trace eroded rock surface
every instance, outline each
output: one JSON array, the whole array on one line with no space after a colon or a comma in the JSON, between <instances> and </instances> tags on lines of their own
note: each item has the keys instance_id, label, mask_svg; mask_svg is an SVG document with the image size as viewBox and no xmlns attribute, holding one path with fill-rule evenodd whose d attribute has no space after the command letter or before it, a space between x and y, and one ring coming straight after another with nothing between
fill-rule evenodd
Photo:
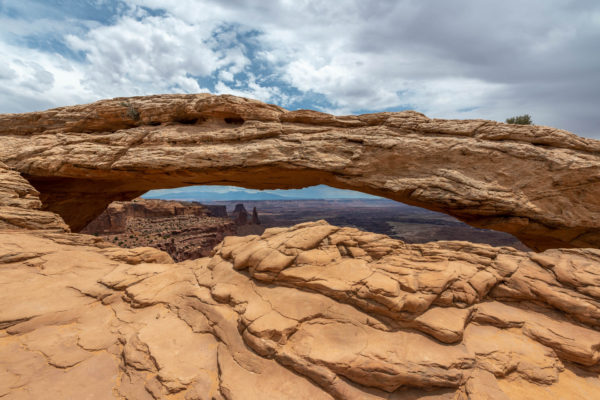
<instances>
[{"instance_id":1,"label":"eroded rock surface","mask_svg":"<svg viewBox=\"0 0 600 400\"><path fill-rule=\"evenodd\" d=\"M147 199L139 198L128 202L114 202L97 218L85 227L81 232L84 233L101 233L105 234L116 233L124 233L127 229L127 224L128 220L137 218L142 219L151 219L170 218L179 216L188 217L218 217L222 216L227 217L225 206L207 206L197 202L169 200Z\"/></svg>"},{"instance_id":2,"label":"eroded rock surface","mask_svg":"<svg viewBox=\"0 0 600 400\"><path fill-rule=\"evenodd\" d=\"M414 245L352 228L339 228L322 221L286 228L268 228L262 236L227 237L209 257L174 264L167 254L151 248L122 249L93 236L38 230L0 231L0 397L8 399L53 398L200 399L516 399L549 398L590 399L600 390L600 280L597 273L600 257L599 250L553 250L538 254L463 242L442 242Z\"/></svg>"},{"instance_id":3,"label":"eroded rock surface","mask_svg":"<svg viewBox=\"0 0 600 400\"><path fill-rule=\"evenodd\" d=\"M210 205L205 205L195 202L160 200L135 199L129 202L114 202L101 214L83 229L81 232L103 237L107 240L122 247L153 247L165 251L176 261L199 258L210 255L214 246L218 244L225 236L236 234L237 229L234 222L227 218L226 206Z\"/></svg>"},{"instance_id":4,"label":"eroded rock surface","mask_svg":"<svg viewBox=\"0 0 600 400\"><path fill-rule=\"evenodd\" d=\"M51 212L42 211L42 203L39 198L39 193L27 180L23 178L19 172L13 170L0 161L0 229L38 229L55 230L64 232L68 232L69 228L64 222L61 217Z\"/></svg>"},{"instance_id":5,"label":"eroded rock surface","mask_svg":"<svg viewBox=\"0 0 600 400\"><path fill-rule=\"evenodd\" d=\"M237 97L201 95L167 95L113 99L90 104L25 114L0 115L0 161L22 173L38 190L45 209L58 213L74 231L78 231L99 214L114 200L129 200L151 189L200 184L240 185L250 188L297 188L315 184L358 190L452 215L474 226L505 231L516 236L534 250L564 247L600 247L600 142L548 127L511 125L481 120L449 120L431 119L412 111L339 117L306 110L289 112L279 107Z\"/></svg>"},{"instance_id":6,"label":"eroded rock surface","mask_svg":"<svg viewBox=\"0 0 600 400\"><path fill-rule=\"evenodd\" d=\"M258 123L277 113L279 128L288 125L307 130L293 134L304 150L283 146L292 153L276 155L287 169L279 176L266 166L267 184L279 185L292 169L285 159L290 156L307 181L321 178L330 165L307 170L308 137L326 147L333 131L345 136L356 123L359 129L376 127L357 149L356 164L365 166L360 155L375 148L383 158L377 132L391 120L426 121L416 113L337 118L310 112L287 113L280 109L230 97L150 97L152 106L161 101L183 107L163 114L141 114L125 125L120 114L134 106L109 103L6 118L17 120L2 138L18 157L2 154L9 162L0 164L0 399L8 399L324 399L586 399L596 398L600 388L600 249L555 249L530 254L510 248L458 242L407 244L383 235L329 225L324 221L305 223L289 228L271 228L258 235L225 238L210 257L175 263L167 253L151 248L123 249L91 235L71 233L60 216L44 208L39 196L68 218L75 216L71 195L80 189L84 217L110 197L129 198L147 183L132 188L130 178L198 179L219 172L195 169L184 172L175 165L180 161L211 165L204 147L216 146L214 132L218 128L227 149L227 131L247 152L250 146L267 160L261 144L271 139L285 143L282 134L261 136ZM520 151L530 163L530 148L539 148L538 161L550 152L557 160L556 187L562 190L553 202L573 202L573 208L563 207L561 215L582 218L582 210L594 210L596 199L585 197L595 191L595 144L566 134L560 147L551 141L563 133L537 128L510 128L498 143ZM190 126L190 147L199 153L181 153L175 140L172 160L163 159L165 170L133 167L122 160L157 162L149 155L173 132L185 133L181 125ZM482 125L464 136L463 123L446 124L454 130L435 136L437 141L468 139L470 144L495 143ZM145 135L132 145L130 129L145 129L175 115L179 116L156 135L156 148ZM585 163L592 183L573 189L560 182ZM104 148L126 148L100 168L85 166L85 161L100 157ZM250 113L263 110L252 126L228 108L233 103ZM184 106L192 99L214 106L208 114L193 114ZM385 136L424 140L423 125L417 122L412 131ZM519 199L529 205L528 170L523 170L524 181ZM197 147L198 129L205 129L209 144ZM218 158L237 166L235 153L225 153ZM91 199L101 188L109 193L95 204ZM88 108L107 111L94 118ZM22 167L38 190L19 173ZM394 157L390 165L411 163ZM61 194L51 183L67 185ZM340 176L347 174L340 154ZM357 173L357 186L367 181ZM542 206L554 220L559 215ZM443 123L432 121L439 134ZM372 188L381 183L375 173ZM247 142L238 135L246 134L253 138ZM63 179L71 173L73 186ZM222 176L233 177L226 166ZM543 238L548 229L533 236ZM583 198L569 197L577 191ZM534 137L516 136L534 132Z\"/></svg>"}]
</instances>

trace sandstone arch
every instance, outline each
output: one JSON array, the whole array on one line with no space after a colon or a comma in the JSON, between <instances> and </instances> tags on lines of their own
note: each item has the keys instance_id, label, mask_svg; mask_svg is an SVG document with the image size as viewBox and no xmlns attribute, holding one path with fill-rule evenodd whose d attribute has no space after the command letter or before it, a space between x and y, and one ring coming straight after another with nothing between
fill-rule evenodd
<instances>
[{"instance_id":1,"label":"sandstone arch","mask_svg":"<svg viewBox=\"0 0 600 400\"><path fill-rule=\"evenodd\" d=\"M439 133L445 124L463 125L471 122L432 121L414 113L336 118L312 112L287 113L271 106L230 97L172 96L112 101L21 116L0 116L0 285L0 397L13 398L180 398L285 399L500 398L590 398L598 391L600 356L600 280L594 268L600 261L600 249L552 249L539 254L501 247L450 241L410 245L383 235L332 226L322 220L284 228L271 228L259 236L227 237L210 257L176 263L165 253L151 248L122 249L95 236L71 233L59 215L42 209L39 193L24 176L40 188L47 210L57 210L75 227L78 213L88 216L111 197L131 197L143 188L185 184L210 178L242 185L300 186L317 180L382 193L415 203L414 197L383 183L383 179L430 193L416 198L420 204L474 217L533 218L538 214L519 206L519 199L537 206L534 211L554 222L553 228L535 232L526 224L524 232L540 243L552 236L571 246L596 234L596 143L545 128L522 128L490 123L494 130L511 129L498 145L507 154L489 176L473 167L487 148L496 153L496 142L479 136L485 125L454 146L448 140L464 137L454 133ZM512 215L490 214L491 203L467 204L474 194L495 186L520 190L509 204L503 196L497 205L515 204ZM243 108L279 112L276 122L232 112ZM540 179L536 195L532 169L541 166L541 178L554 178L554 192L539 192L550 184ZM413 122L414 128L389 129L395 118ZM174 121L161 122L147 113L161 109ZM463 161L453 152L467 145L475 151ZM470 178L471 190L449 179L460 174ZM388 170L382 160L413 154L415 160L391 161ZM571 228L585 233L571 242L564 239ZM359 121L362 125L347 130L338 121ZM167 105L188 104L188 115ZM431 145L431 153L424 152L418 141ZM437 134L426 132L427 123L435 125ZM456 194L444 203L443 190ZM460 198L464 208L456 207L453 198Z\"/></svg>"},{"instance_id":2,"label":"sandstone arch","mask_svg":"<svg viewBox=\"0 0 600 400\"><path fill-rule=\"evenodd\" d=\"M250 188L298 188L321 183L339 188L356 190L449 214L471 225L511 233L535 250L559 247L600 247L600 142L548 127L508 125L485 120L438 120L411 111L338 117L313 111L287 111L279 107L237 97L200 95L164 95L115 99L33 113L0 115L0 161L17 170L39 191L44 209L58 213L74 231L80 230L112 201L130 199L152 189L201 184L235 185Z\"/></svg>"}]
</instances>

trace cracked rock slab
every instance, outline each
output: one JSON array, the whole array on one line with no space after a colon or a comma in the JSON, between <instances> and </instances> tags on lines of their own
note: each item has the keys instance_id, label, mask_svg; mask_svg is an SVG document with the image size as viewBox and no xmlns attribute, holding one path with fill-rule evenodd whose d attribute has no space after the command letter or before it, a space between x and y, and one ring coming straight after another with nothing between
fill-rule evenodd
<instances>
[{"instance_id":1,"label":"cracked rock slab","mask_svg":"<svg viewBox=\"0 0 600 400\"><path fill-rule=\"evenodd\" d=\"M597 286L590 266L598 256L595 250L553 250L538 254L455 241L410 245L388 237L330 225L323 221L282 229L269 229L261 236L230 238L219 244L213 256L174 264L166 254L152 249L121 249L85 235L27 230L0 232L0 394L3 399L55 398L216 399L434 399L443 400L458 399L593 398L600 385L598 354L600 338L596 321ZM568 308L554 302L558 295L589 306ZM563 273L552 270L568 267L578 280L567 280Z\"/></svg>"}]
</instances>

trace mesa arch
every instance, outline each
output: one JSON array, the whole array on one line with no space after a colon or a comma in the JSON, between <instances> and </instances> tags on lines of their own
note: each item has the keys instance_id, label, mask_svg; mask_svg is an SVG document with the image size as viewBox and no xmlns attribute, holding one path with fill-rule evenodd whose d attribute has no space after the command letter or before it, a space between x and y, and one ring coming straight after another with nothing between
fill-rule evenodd
<instances>
[{"instance_id":1,"label":"mesa arch","mask_svg":"<svg viewBox=\"0 0 600 400\"><path fill-rule=\"evenodd\" d=\"M19 172L39 191L44 209L58 213L74 231L80 230L115 200L128 200L154 189L201 184L233 185L256 189L277 188L298 188L318 184L360 191L451 215L473 226L509 232L534 250L562 247L600 247L600 141L582 138L565 131L546 127L509 125L485 120L451 120L431 119L414 111L392 112L340 117L309 110L291 111L257 101L225 95L196 94L192 95L163 95L114 99L32 113L0 115L0 161Z\"/></svg>"}]
</instances>

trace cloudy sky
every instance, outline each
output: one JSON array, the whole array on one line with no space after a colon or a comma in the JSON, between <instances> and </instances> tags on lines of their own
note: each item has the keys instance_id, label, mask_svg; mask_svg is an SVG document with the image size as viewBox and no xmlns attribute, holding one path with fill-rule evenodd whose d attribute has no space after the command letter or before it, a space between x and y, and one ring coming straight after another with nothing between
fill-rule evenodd
<instances>
[{"instance_id":1,"label":"cloudy sky","mask_svg":"<svg viewBox=\"0 0 600 400\"><path fill-rule=\"evenodd\" d=\"M584 136L600 138L600 0L513 0L493 1L471 0L341 0L337 1L289 0L124 0L0 0L0 112L24 112L118 96L197 92L230 93L274 103L290 109L309 108L340 114L409 109L421 111L432 117L504 119L517 114L531 113L535 124L556 126Z\"/></svg>"}]
</instances>

